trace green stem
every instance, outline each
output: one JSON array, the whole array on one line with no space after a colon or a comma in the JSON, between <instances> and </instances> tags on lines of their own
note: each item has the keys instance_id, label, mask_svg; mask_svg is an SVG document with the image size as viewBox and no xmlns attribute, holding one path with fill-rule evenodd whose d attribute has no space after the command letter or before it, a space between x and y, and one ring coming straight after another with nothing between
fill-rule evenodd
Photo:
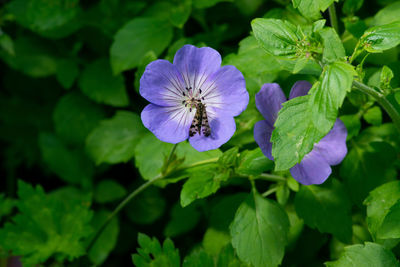
<instances>
[{"instance_id":1,"label":"green stem","mask_svg":"<svg viewBox=\"0 0 400 267\"><path fill-rule=\"evenodd\" d=\"M391 118L393 122L400 133L400 115L399 113L388 100L383 94L368 86L364 84L357 81L353 81L353 87L354 87L360 91L371 96L372 97L378 102Z\"/></svg>"},{"instance_id":2,"label":"green stem","mask_svg":"<svg viewBox=\"0 0 400 267\"><path fill-rule=\"evenodd\" d=\"M272 188L268 190L262 194L262 197L266 197L277 191L277 187L273 187L275 188Z\"/></svg>"},{"instance_id":3,"label":"green stem","mask_svg":"<svg viewBox=\"0 0 400 267\"><path fill-rule=\"evenodd\" d=\"M335 3L331 3L333 4L328 8L329 12L330 22L331 25L338 34L339 34L339 30L337 17L336 14Z\"/></svg>"},{"instance_id":4,"label":"green stem","mask_svg":"<svg viewBox=\"0 0 400 267\"><path fill-rule=\"evenodd\" d=\"M262 173L261 175L256 178L259 178L265 180L276 182L286 181L286 179L284 177L277 175L265 173Z\"/></svg>"},{"instance_id":5,"label":"green stem","mask_svg":"<svg viewBox=\"0 0 400 267\"><path fill-rule=\"evenodd\" d=\"M135 190L128 195L114 210L107 218L106 220L98 230L89 244L87 248L87 251L91 251L90 250L93 246L101 234L111 221L119 212L121 210L136 196L147 188L154 183L164 177L160 175L159 175L143 184Z\"/></svg>"},{"instance_id":6,"label":"green stem","mask_svg":"<svg viewBox=\"0 0 400 267\"><path fill-rule=\"evenodd\" d=\"M93 246L101 234L115 216L129 203L132 199L157 181L165 177L165 176L161 174L149 180L136 189L127 196L113 211L107 218L105 221L97 231L93 238L90 242L87 248L87 251L91 251L90 250ZM169 164L170 164L178 144L174 144L174 145L171 150L167 160L166 163L165 168L167 171Z\"/></svg>"}]
</instances>

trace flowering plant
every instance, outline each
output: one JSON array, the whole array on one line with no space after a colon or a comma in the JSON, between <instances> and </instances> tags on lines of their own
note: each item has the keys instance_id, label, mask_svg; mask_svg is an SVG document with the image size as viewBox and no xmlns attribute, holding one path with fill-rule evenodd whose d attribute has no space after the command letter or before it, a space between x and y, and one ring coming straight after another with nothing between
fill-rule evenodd
<instances>
[{"instance_id":1,"label":"flowering plant","mask_svg":"<svg viewBox=\"0 0 400 267\"><path fill-rule=\"evenodd\" d=\"M0 5L0 205L0 266L136 266L140 267L241 266L267 267L286 266L400 266L400 183L398 178L400 147L400 0L134 0L8 0Z\"/></svg>"}]
</instances>

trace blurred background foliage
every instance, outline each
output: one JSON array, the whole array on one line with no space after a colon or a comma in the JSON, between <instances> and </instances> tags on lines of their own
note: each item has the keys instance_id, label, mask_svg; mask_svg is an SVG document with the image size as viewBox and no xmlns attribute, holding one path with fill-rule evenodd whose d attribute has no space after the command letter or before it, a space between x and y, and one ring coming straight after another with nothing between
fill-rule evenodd
<instances>
[{"instance_id":1,"label":"blurred background foliage","mask_svg":"<svg viewBox=\"0 0 400 267\"><path fill-rule=\"evenodd\" d=\"M0 148L0 222L4 229L0 233L0 266L4 266L10 255L24 255L27 266L40 262L48 266L88 266L92 263L104 266L132 266L131 255L139 245L156 244L145 236L138 236L139 231L159 239L172 238L182 258L187 255L207 265L208 257L227 256L234 267L240 265L230 245L229 225L250 187L246 179L220 177L213 193L221 186L218 194L206 199L195 200L203 193L196 191L196 184L185 184L181 194L182 179L193 174L185 173L149 188L132 201L109 225L89 252L84 250L96 230L120 201L143 182L161 173L165 158L173 146L160 142L141 125L140 114L147 102L138 94L140 78L147 64L158 58L172 60L176 51L185 44L214 47L222 54L224 64L234 65L243 72L250 95L249 108L236 119L237 131L232 139L219 150L199 154L186 144L178 147L177 154L187 165L221 156L224 151L236 147L243 151L235 172L247 175L274 169L272 163L263 157L253 139L253 126L261 117L254 105L254 96L264 82L278 82L287 93L294 82L301 79L314 80L315 66L310 65L300 73L293 75L294 62L273 57L265 53L250 34L250 21L257 17L286 19L297 25L310 24L287 0L171 0L167 1L127 0L14 0L0 2ZM289 235L289 244L283 264L287 266L317 266L328 260L337 258L345 243L357 243L371 239L363 220L358 219L364 211L360 206L370 190L397 177L398 138L388 118L375 103L363 95L352 91L344 104L341 117L349 129L349 154L341 166L334 169L333 176L350 177L344 181L344 185L356 211L344 219L350 222L341 233L336 229L312 229L313 222L303 222L294 211L293 192L299 190L298 184L281 184L275 197L283 206L291 200L286 209L292 226ZM400 19L400 2L388 0L367 1L359 8L349 0L337 4L341 37L349 55L357 40L368 26L385 24ZM395 48L367 58L365 81L372 86L378 86L383 62L396 73L400 73L399 49ZM400 86L399 74L390 82L393 89ZM328 190L343 190L341 186L328 182ZM167 242L163 249L176 256L174 248ZM260 188L268 188L269 182L259 181ZM351 210L350 200L345 200L344 209ZM197 169L192 172L204 173L205 169ZM250 165L256 159L261 166ZM224 165L228 177L230 166ZM300 197L296 209L303 204ZM7 224L12 217L15 224ZM220 257L221 266L227 266Z\"/></svg>"}]
</instances>

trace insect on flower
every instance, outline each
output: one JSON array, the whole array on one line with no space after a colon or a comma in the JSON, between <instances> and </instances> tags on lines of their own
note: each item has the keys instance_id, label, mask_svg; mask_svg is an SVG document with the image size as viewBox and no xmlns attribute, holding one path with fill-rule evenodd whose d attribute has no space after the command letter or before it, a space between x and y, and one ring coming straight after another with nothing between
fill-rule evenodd
<instances>
[{"instance_id":1,"label":"insect on flower","mask_svg":"<svg viewBox=\"0 0 400 267\"><path fill-rule=\"evenodd\" d=\"M191 45L186 45L177 51L172 64L166 60L157 60L150 63L146 68L140 81L140 94L150 102L141 113L142 122L157 138L164 142L177 143L189 139L190 144L198 151L204 151L218 148L232 137L236 129L234 117L239 115L247 107L249 96L245 86L245 81L242 73L233 66L221 66L221 55L215 50L208 47L198 48Z\"/></svg>"}]
</instances>

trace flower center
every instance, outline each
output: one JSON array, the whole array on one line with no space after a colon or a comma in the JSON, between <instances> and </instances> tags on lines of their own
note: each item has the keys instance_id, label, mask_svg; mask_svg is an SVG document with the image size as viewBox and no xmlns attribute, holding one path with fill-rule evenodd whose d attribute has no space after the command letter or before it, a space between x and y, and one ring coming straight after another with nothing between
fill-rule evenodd
<instances>
[{"instance_id":1,"label":"flower center","mask_svg":"<svg viewBox=\"0 0 400 267\"><path fill-rule=\"evenodd\" d=\"M202 90L199 88L195 94L194 91L192 87L186 87L186 92L184 91L182 91L183 97L184 95L184 100L182 100L182 104L186 107L189 107L189 110L191 113L192 109L197 108L199 104L203 105L202 100L204 101L204 97L202 95Z\"/></svg>"}]
</instances>

